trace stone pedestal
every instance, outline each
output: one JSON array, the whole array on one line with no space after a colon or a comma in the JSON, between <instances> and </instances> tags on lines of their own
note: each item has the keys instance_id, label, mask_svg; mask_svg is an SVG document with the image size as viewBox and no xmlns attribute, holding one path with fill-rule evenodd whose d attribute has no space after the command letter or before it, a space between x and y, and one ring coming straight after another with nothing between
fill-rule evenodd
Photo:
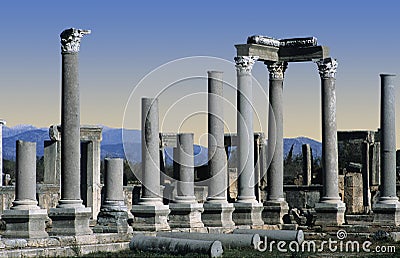
<instances>
[{"instance_id":1,"label":"stone pedestal","mask_svg":"<svg viewBox=\"0 0 400 258\"><path fill-rule=\"evenodd\" d=\"M235 208L234 207L232 203L224 202L210 202L208 201L203 204L204 211L202 214L202 221L206 227L220 227L225 228L227 229L232 228L236 225L235 224L232 219L232 214Z\"/></svg>"},{"instance_id":2,"label":"stone pedestal","mask_svg":"<svg viewBox=\"0 0 400 258\"><path fill-rule=\"evenodd\" d=\"M84 206L81 197L80 142L80 106L79 95L78 64L78 56L81 38L90 31L71 28L63 31L60 36L61 38L62 62L62 87L61 136L62 140L61 153L61 198L56 208L50 210L49 215L53 222L51 231L49 233L52 235L83 235L93 233L89 227L89 220L91 216L91 209Z\"/></svg>"},{"instance_id":3,"label":"stone pedestal","mask_svg":"<svg viewBox=\"0 0 400 258\"><path fill-rule=\"evenodd\" d=\"M338 160L337 139L336 116L336 103L335 82L335 78L337 66L337 60L330 58L319 60L317 63L321 80L322 126L322 163L323 185L323 195L319 202L314 206L317 213L317 217L316 224L321 225L340 225L344 223L344 214L346 207L339 196L339 192L338 187L339 183L338 176Z\"/></svg>"},{"instance_id":4,"label":"stone pedestal","mask_svg":"<svg viewBox=\"0 0 400 258\"><path fill-rule=\"evenodd\" d=\"M17 155L16 160L16 175L15 198L13 205L9 210L5 210L1 218L6 222L6 230L2 236L8 238L42 238L49 237L45 230L45 222L48 218L46 209L40 209L36 200L36 142L29 142L17 141L16 146Z\"/></svg>"},{"instance_id":5,"label":"stone pedestal","mask_svg":"<svg viewBox=\"0 0 400 258\"><path fill-rule=\"evenodd\" d=\"M264 223L262 217L262 212L264 208L262 203L255 202L253 203L243 203L237 202L233 204L235 209L233 215L233 220L237 226L243 225L258 226L262 226Z\"/></svg>"},{"instance_id":6,"label":"stone pedestal","mask_svg":"<svg viewBox=\"0 0 400 258\"><path fill-rule=\"evenodd\" d=\"M201 215L204 210L203 208L203 204L197 203L170 203L169 206L171 212L169 215L169 224L171 228L204 228L204 225L201 219Z\"/></svg>"},{"instance_id":7,"label":"stone pedestal","mask_svg":"<svg viewBox=\"0 0 400 258\"><path fill-rule=\"evenodd\" d=\"M262 217L265 224L274 225L280 224L284 224L283 219L284 215L287 215L289 211L289 207L287 202L285 201L281 202L277 201L268 201L264 203L264 208L262 213Z\"/></svg>"},{"instance_id":8,"label":"stone pedestal","mask_svg":"<svg viewBox=\"0 0 400 258\"><path fill-rule=\"evenodd\" d=\"M140 231L145 230L152 231L169 230L170 228L167 221L168 215L170 212L168 205L163 205L160 190L160 167L159 144L159 129L158 106L158 100L151 98L142 98L142 174L141 178L142 186L142 195L137 205L133 205L131 211L134 217L132 228Z\"/></svg>"},{"instance_id":9,"label":"stone pedestal","mask_svg":"<svg viewBox=\"0 0 400 258\"><path fill-rule=\"evenodd\" d=\"M97 218L97 224L92 230L97 233L128 233L132 231L132 229L128 224L128 209L124 202L123 187L123 159L111 159L105 158L105 196Z\"/></svg>"},{"instance_id":10,"label":"stone pedestal","mask_svg":"<svg viewBox=\"0 0 400 258\"><path fill-rule=\"evenodd\" d=\"M395 86L394 88L395 75L385 74L381 74L381 153L381 180L380 191L381 195L377 203L373 204L374 220L374 224L400 226L400 203L396 193L396 139L395 116Z\"/></svg>"}]
</instances>

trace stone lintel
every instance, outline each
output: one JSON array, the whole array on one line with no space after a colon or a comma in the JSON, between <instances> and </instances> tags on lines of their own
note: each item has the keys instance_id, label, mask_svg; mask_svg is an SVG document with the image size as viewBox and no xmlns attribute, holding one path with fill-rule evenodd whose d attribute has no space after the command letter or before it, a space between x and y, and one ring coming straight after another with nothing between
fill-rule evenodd
<instances>
[{"instance_id":1,"label":"stone lintel","mask_svg":"<svg viewBox=\"0 0 400 258\"><path fill-rule=\"evenodd\" d=\"M329 57L329 47L325 46L313 46L311 47L288 47L280 48L278 52L279 60L279 61L292 62L297 62L312 61L322 59Z\"/></svg>"},{"instance_id":2,"label":"stone lintel","mask_svg":"<svg viewBox=\"0 0 400 258\"><path fill-rule=\"evenodd\" d=\"M101 126L93 125L81 125L80 130L80 137L81 141L101 141L102 139L102 128ZM53 140L61 140L61 132L62 130L61 125L51 125L49 129L50 138Z\"/></svg>"},{"instance_id":3,"label":"stone lintel","mask_svg":"<svg viewBox=\"0 0 400 258\"><path fill-rule=\"evenodd\" d=\"M237 56L259 56L258 61L270 61L274 62L279 61L278 52L279 48L275 47L261 45L255 44L238 44L240 45L235 45L235 46L237 50Z\"/></svg>"}]
</instances>

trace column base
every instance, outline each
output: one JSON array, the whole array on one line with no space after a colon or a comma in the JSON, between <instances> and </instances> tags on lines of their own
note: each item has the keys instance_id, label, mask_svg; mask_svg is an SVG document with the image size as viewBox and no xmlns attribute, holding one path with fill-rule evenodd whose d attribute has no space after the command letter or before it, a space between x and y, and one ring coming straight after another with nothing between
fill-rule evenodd
<instances>
[{"instance_id":1,"label":"column base","mask_svg":"<svg viewBox=\"0 0 400 258\"><path fill-rule=\"evenodd\" d=\"M5 210L1 217L6 223L6 231L2 235L2 237L7 238L47 238L48 234L45 230L46 226L45 225L46 220L48 220L47 211L46 209L41 209L38 207L37 209L23 210Z\"/></svg>"},{"instance_id":2,"label":"column base","mask_svg":"<svg viewBox=\"0 0 400 258\"><path fill-rule=\"evenodd\" d=\"M380 201L373 205L374 220L373 221L374 224L383 225L390 225L399 226L400 224L400 202L398 201L393 201L389 203L384 201Z\"/></svg>"},{"instance_id":3,"label":"column base","mask_svg":"<svg viewBox=\"0 0 400 258\"><path fill-rule=\"evenodd\" d=\"M168 205L157 204L155 205L147 204L143 204L133 205L131 212L134 215L132 227L134 231L161 231L170 230L170 228L167 221L170 210Z\"/></svg>"},{"instance_id":4,"label":"column base","mask_svg":"<svg viewBox=\"0 0 400 258\"><path fill-rule=\"evenodd\" d=\"M238 226L242 225L257 226L262 226L264 223L262 219L263 204L262 203L254 202L235 202L234 205L235 209L233 213L233 219L234 223Z\"/></svg>"},{"instance_id":5,"label":"column base","mask_svg":"<svg viewBox=\"0 0 400 258\"><path fill-rule=\"evenodd\" d=\"M87 208L83 206L72 207L64 208L61 204L55 208L50 209L49 216L52 220L52 227L48 234L56 236L65 235L70 235L74 236L81 235L90 235L93 233L89 226L89 222L91 215L91 208Z\"/></svg>"},{"instance_id":6,"label":"column base","mask_svg":"<svg viewBox=\"0 0 400 258\"><path fill-rule=\"evenodd\" d=\"M232 219L232 214L235 208L232 203L228 203L227 201L223 202L213 202L205 202L203 205L204 210L202 214L201 213L201 217L203 224L207 227L215 227L230 228L234 228L235 224Z\"/></svg>"},{"instance_id":7,"label":"column base","mask_svg":"<svg viewBox=\"0 0 400 258\"><path fill-rule=\"evenodd\" d=\"M264 209L262 213L262 218L265 224L272 225L279 225L284 224L283 217L288 214L289 210L289 207L287 202L283 200L284 201L266 201L264 204Z\"/></svg>"},{"instance_id":8,"label":"column base","mask_svg":"<svg viewBox=\"0 0 400 258\"><path fill-rule=\"evenodd\" d=\"M129 217L128 214L126 205L111 206L109 205L105 207L101 207L100 211L97 217L97 224L93 227L93 232L98 233L133 233L132 227L129 226L128 221Z\"/></svg>"},{"instance_id":9,"label":"column base","mask_svg":"<svg viewBox=\"0 0 400 258\"><path fill-rule=\"evenodd\" d=\"M340 200L336 202L319 202L315 204L315 210L317 214L315 225L328 226L336 226L341 225L345 223L345 218L344 214L346 209L346 204L341 201Z\"/></svg>"},{"instance_id":10,"label":"column base","mask_svg":"<svg viewBox=\"0 0 400 258\"><path fill-rule=\"evenodd\" d=\"M169 207L171 211L169 215L169 224L171 228L204 228L204 224L201 220L201 215L204 210L202 204L198 203L169 203Z\"/></svg>"}]
</instances>

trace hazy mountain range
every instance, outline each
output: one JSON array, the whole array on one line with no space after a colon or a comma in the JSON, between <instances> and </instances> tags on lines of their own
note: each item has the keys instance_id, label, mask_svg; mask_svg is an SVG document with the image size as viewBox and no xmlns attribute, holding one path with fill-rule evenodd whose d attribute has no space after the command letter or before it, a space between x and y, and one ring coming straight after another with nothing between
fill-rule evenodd
<instances>
[{"instance_id":1,"label":"hazy mountain range","mask_svg":"<svg viewBox=\"0 0 400 258\"><path fill-rule=\"evenodd\" d=\"M116 128L111 128L103 125L101 148L101 158L110 157L117 157L124 158L126 152L128 157L131 161L137 162L141 160L141 134L140 130L131 130ZM44 141L49 139L48 128L38 128L31 125L19 125L14 127L3 127L3 158L8 159L15 160L15 148L17 140L36 142L37 146L37 156L42 157L44 154ZM314 140L306 137L298 137L296 138L288 138L284 139L284 153L285 157L289 152L293 144L293 156L301 154L302 148L302 144L310 144L315 158L321 156L322 147L320 142ZM207 148L199 145L194 145L195 165L205 164L207 161ZM165 156L168 164L172 164L172 148L166 148ZM124 152L124 146L126 147Z\"/></svg>"}]
</instances>

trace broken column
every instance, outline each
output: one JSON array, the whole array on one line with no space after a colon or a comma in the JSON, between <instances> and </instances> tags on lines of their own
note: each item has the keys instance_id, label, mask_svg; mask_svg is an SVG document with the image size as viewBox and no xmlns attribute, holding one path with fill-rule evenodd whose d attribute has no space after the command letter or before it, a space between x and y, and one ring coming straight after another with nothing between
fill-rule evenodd
<instances>
[{"instance_id":1,"label":"broken column","mask_svg":"<svg viewBox=\"0 0 400 258\"><path fill-rule=\"evenodd\" d=\"M381 126L381 174L380 197L377 203L373 204L374 219L374 223L384 225L400 225L400 203L396 193L396 141L395 118L395 86L394 88L395 75L391 74L380 74L381 80L381 116L380 120Z\"/></svg>"},{"instance_id":2,"label":"broken column","mask_svg":"<svg viewBox=\"0 0 400 258\"><path fill-rule=\"evenodd\" d=\"M50 140L45 140L44 143L44 184L51 184L60 185L61 165L61 138L59 130L59 126L55 125L51 125L49 128L49 136Z\"/></svg>"},{"instance_id":3,"label":"broken column","mask_svg":"<svg viewBox=\"0 0 400 258\"><path fill-rule=\"evenodd\" d=\"M312 183L312 152L311 148L309 144L303 144L302 146L302 150L303 170L303 185L305 185L310 186Z\"/></svg>"},{"instance_id":4,"label":"broken column","mask_svg":"<svg viewBox=\"0 0 400 258\"><path fill-rule=\"evenodd\" d=\"M271 159L271 163L268 170L267 175L268 193L267 200L264 204L263 219L266 224L283 224L283 216L288 213L289 207L284 197L283 186L283 122L283 84L284 76L287 66L287 62L274 62L272 63L266 63L269 73L269 98L270 106L268 118L268 154Z\"/></svg>"},{"instance_id":5,"label":"broken column","mask_svg":"<svg viewBox=\"0 0 400 258\"><path fill-rule=\"evenodd\" d=\"M318 67L321 80L321 88L322 120L322 163L323 185L323 194L319 202L314 206L317 213L317 217L316 224L323 225L340 225L344 223L344 213L346 209L345 203L340 198L338 190L338 158L337 139L336 116L336 104L335 81L336 70L338 64L336 60L332 58L326 58L316 62Z\"/></svg>"},{"instance_id":6,"label":"broken column","mask_svg":"<svg viewBox=\"0 0 400 258\"><path fill-rule=\"evenodd\" d=\"M162 198L160 191L160 168L159 145L159 128L158 105L158 100L151 98L142 98L142 166L142 175L141 179L142 185L142 193L138 205L133 205L131 211L134 216L134 222L132 226L134 230L148 230L152 231L169 230L170 228L167 222L167 218L170 211L168 205L163 205Z\"/></svg>"},{"instance_id":7,"label":"broken column","mask_svg":"<svg viewBox=\"0 0 400 258\"><path fill-rule=\"evenodd\" d=\"M208 241L202 240L182 239L166 237L161 237L147 236L140 234L133 237L129 244L131 250L167 253L175 255L184 255L196 253L204 255L205 253L210 257L221 257L223 253L223 249L222 245L220 241Z\"/></svg>"},{"instance_id":8,"label":"broken column","mask_svg":"<svg viewBox=\"0 0 400 258\"><path fill-rule=\"evenodd\" d=\"M6 121L2 119L0 119L0 186L3 186L3 162L2 145L2 136L3 126L6 125Z\"/></svg>"},{"instance_id":9,"label":"broken column","mask_svg":"<svg viewBox=\"0 0 400 258\"><path fill-rule=\"evenodd\" d=\"M63 31L60 36L61 38L62 62L62 87L61 132L62 143L61 158L61 198L56 208L51 209L49 215L53 222L53 226L50 233L53 235L83 235L92 234L89 224L89 220L91 215L91 209L85 207L82 203L80 187L81 187L80 152L80 103L79 99L78 58L81 38L86 34L90 34L90 30L84 30L71 28Z\"/></svg>"},{"instance_id":10,"label":"broken column","mask_svg":"<svg viewBox=\"0 0 400 258\"><path fill-rule=\"evenodd\" d=\"M201 220L201 214L203 211L203 205L197 202L194 193L194 168L193 139L194 135L191 133L182 133L178 134L177 141L178 161L179 168L179 179L177 182L177 195L174 199L174 202L169 204L169 207L171 211L169 215L169 224L171 228L204 228L204 225Z\"/></svg>"},{"instance_id":11,"label":"broken column","mask_svg":"<svg viewBox=\"0 0 400 258\"><path fill-rule=\"evenodd\" d=\"M97 224L94 228L93 231L97 233L128 233L133 230L128 224L128 209L124 202L123 183L123 159L115 158L105 158L105 170L104 183L105 191L104 200L101 206L100 211L97 217Z\"/></svg>"},{"instance_id":12,"label":"broken column","mask_svg":"<svg viewBox=\"0 0 400 258\"><path fill-rule=\"evenodd\" d=\"M233 204L228 203L227 198L227 189L228 185L227 178L227 159L224 147L224 128L223 105L223 72L217 71L208 71L208 161L208 171L209 175L208 196L206 201L203 206L204 210L202 214L202 220L205 226L212 227L217 227L230 228L234 227L234 223L232 220L232 213L234 209Z\"/></svg>"},{"instance_id":13,"label":"broken column","mask_svg":"<svg viewBox=\"0 0 400 258\"><path fill-rule=\"evenodd\" d=\"M49 236L45 230L45 222L47 219L47 210L39 208L36 198L36 142L30 142L16 141L16 150L17 154L16 159L16 176L15 199L10 210L5 210L2 218L6 223L6 230L2 236L8 238L45 238Z\"/></svg>"},{"instance_id":14,"label":"broken column","mask_svg":"<svg viewBox=\"0 0 400 258\"><path fill-rule=\"evenodd\" d=\"M255 191L254 150L253 114L252 95L252 78L251 71L254 64L258 57L254 56L235 56L237 75L237 127L238 143L237 147L238 159L238 196L236 201L234 204L235 209L233 215L233 219L236 225L241 225L258 226L264 224L261 215L264 206L256 200Z\"/></svg>"}]
</instances>

